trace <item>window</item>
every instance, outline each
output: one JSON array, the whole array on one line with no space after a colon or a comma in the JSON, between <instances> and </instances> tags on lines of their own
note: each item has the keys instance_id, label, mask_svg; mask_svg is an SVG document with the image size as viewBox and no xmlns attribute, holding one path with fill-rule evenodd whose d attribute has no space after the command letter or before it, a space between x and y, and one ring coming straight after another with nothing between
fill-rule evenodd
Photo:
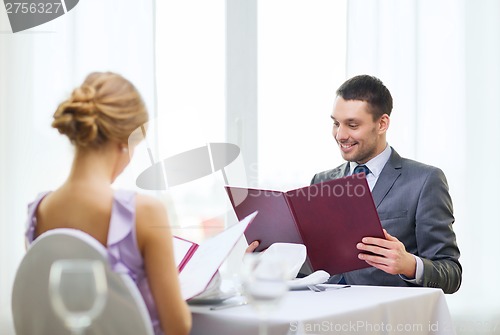
<instances>
[{"instance_id":1,"label":"window","mask_svg":"<svg viewBox=\"0 0 500 335\"><path fill-rule=\"evenodd\" d=\"M157 109L157 139L154 161L162 160L205 145L212 142L225 142L225 1L187 0L189 1L156 1L156 25ZM224 192L222 175L218 172L181 185L173 187L161 193L167 203L172 226L179 228L174 229L174 233L194 241L198 241L224 228L224 218L226 201ZM199 222L203 222L201 230Z\"/></svg>"},{"instance_id":2,"label":"window","mask_svg":"<svg viewBox=\"0 0 500 335\"><path fill-rule=\"evenodd\" d=\"M259 186L263 188L289 189L308 185L314 173L332 168L342 162L331 134L332 126L330 116L336 89L345 80L346 48L346 1L265 0L259 2L258 13L258 148Z\"/></svg>"}]
</instances>

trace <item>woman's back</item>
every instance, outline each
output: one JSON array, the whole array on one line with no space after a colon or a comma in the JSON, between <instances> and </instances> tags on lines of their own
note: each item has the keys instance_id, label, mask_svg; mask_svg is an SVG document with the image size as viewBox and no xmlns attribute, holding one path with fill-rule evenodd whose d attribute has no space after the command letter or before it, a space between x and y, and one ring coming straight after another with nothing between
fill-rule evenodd
<instances>
[{"instance_id":1,"label":"woman's back","mask_svg":"<svg viewBox=\"0 0 500 335\"><path fill-rule=\"evenodd\" d=\"M39 205L36 215L37 223L35 230L35 236L38 236L48 230L58 228L71 228L80 230L86 232L100 242L103 246L107 246L107 241L113 202L113 193L109 188L102 188L83 185L65 185L57 190L48 194Z\"/></svg>"},{"instance_id":2,"label":"woman's back","mask_svg":"<svg viewBox=\"0 0 500 335\"><path fill-rule=\"evenodd\" d=\"M138 239L136 235L136 195L134 191L118 190L112 193L110 212L106 211L108 206L100 206L99 197L84 199L72 193L65 198L65 191L58 190L51 193L41 194L30 206L30 213L28 219L27 242L31 243L40 234L50 229L67 228L82 230L95 238L107 248L109 265L113 271L129 276L135 283L140 291L150 316L153 328L156 334L161 334L160 321L155 302L150 287L144 264L144 258L139 249ZM98 222L103 218L110 218L105 222ZM75 218L79 213L81 217ZM62 212L60 208L66 208ZM104 231L106 236L102 237Z\"/></svg>"}]
</instances>

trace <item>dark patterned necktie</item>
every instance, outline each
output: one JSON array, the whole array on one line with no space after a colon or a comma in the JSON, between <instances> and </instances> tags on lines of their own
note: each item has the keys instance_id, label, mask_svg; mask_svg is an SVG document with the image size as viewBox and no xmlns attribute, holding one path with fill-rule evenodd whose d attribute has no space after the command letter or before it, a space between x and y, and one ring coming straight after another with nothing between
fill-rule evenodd
<instances>
[{"instance_id":1,"label":"dark patterned necktie","mask_svg":"<svg viewBox=\"0 0 500 335\"><path fill-rule=\"evenodd\" d=\"M356 174L364 172L366 177L370 172L369 168L365 165L359 165L357 166L356 166L353 172L353 174Z\"/></svg>"}]
</instances>

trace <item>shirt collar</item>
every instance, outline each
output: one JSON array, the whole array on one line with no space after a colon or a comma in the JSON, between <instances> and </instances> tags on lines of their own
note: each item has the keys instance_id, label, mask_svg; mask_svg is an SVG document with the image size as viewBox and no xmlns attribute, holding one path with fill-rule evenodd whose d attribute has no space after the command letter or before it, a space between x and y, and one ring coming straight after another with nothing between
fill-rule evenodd
<instances>
[{"instance_id":1,"label":"shirt collar","mask_svg":"<svg viewBox=\"0 0 500 335\"><path fill-rule=\"evenodd\" d=\"M366 163L365 164L376 179L379 175L389 159L391 154L391 148L387 143L386 146L384 150L378 155L370 160ZM359 165L358 163L354 162L349 162L349 168L351 172L350 174L351 174L355 167Z\"/></svg>"}]
</instances>

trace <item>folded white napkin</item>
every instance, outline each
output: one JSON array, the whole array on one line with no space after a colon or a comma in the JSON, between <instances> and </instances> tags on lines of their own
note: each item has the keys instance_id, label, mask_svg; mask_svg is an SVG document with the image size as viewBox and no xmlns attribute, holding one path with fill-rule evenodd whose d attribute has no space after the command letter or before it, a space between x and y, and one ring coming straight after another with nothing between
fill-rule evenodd
<instances>
[{"instance_id":1,"label":"folded white napkin","mask_svg":"<svg viewBox=\"0 0 500 335\"><path fill-rule=\"evenodd\" d=\"M305 277L292 280L289 280L287 283L290 289L294 290L295 289L300 289L307 288L308 285L313 285L325 283L329 278L330 274L325 271L321 270L318 270Z\"/></svg>"},{"instance_id":2,"label":"folded white napkin","mask_svg":"<svg viewBox=\"0 0 500 335\"><path fill-rule=\"evenodd\" d=\"M297 275L302 266L306 259L307 251L305 245L301 244L287 243L273 243L269 248L264 251L260 257L265 258L267 257L278 258L285 263L286 272L285 275L285 280L290 280L295 279Z\"/></svg>"}]
</instances>

